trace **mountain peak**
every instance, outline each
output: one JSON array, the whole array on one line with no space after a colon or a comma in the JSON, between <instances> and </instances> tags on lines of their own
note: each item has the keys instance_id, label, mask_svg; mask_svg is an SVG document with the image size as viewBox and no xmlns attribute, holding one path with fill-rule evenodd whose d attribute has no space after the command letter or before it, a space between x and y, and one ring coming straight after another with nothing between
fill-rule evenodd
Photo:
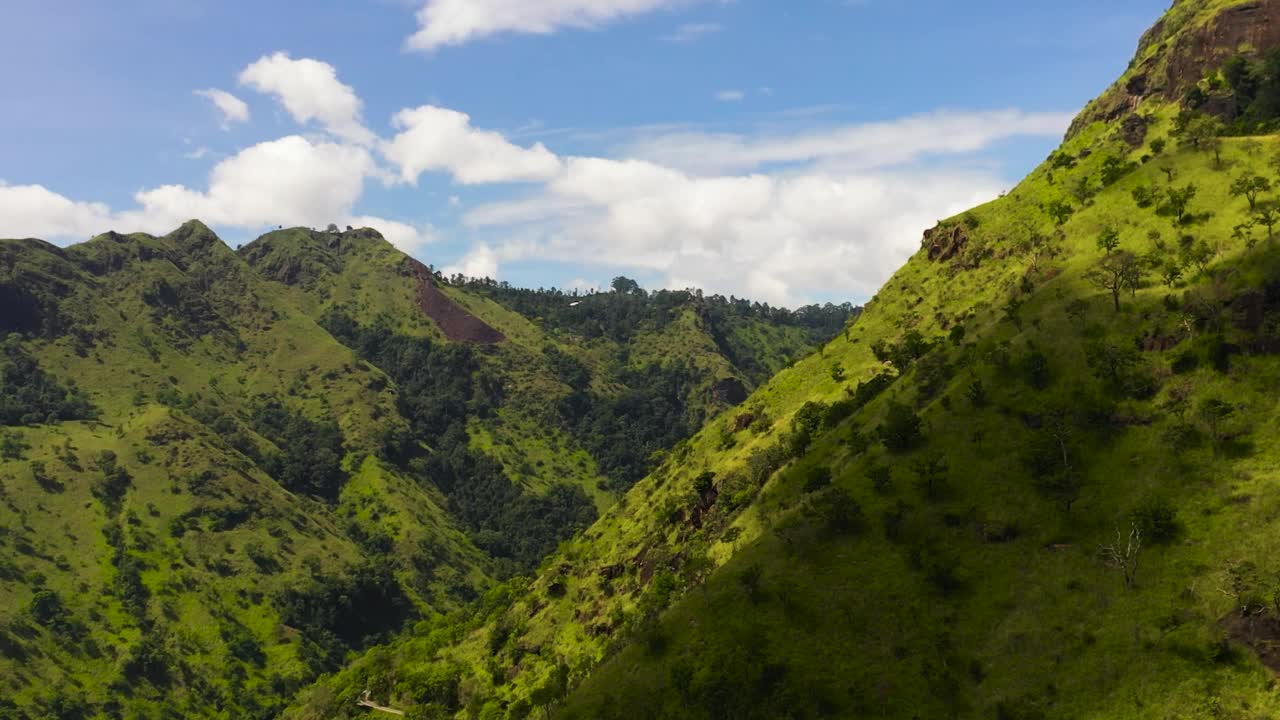
<instances>
[{"instance_id":1,"label":"mountain peak","mask_svg":"<svg viewBox=\"0 0 1280 720\"><path fill-rule=\"evenodd\" d=\"M1280 0L1179 0L1141 37L1135 56L1119 79L1080 113L1067 133L1069 139L1093 122L1114 122L1136 114L1140 107L1152 103L1181 103L1208 78L1213 78L1229 59L1240 56L1250 59L1260 58L1280 46ZM1216 115L1231 115L1234 108L1209 106L1203 109Z\"/></svg>"},{"instance_id":2,"label":"mountain peak","mask_svg":"<svg viewBox=\"0 0 1280 720\"><path fill-rule=\"evenodd\" d=\"M350 229L345 231L317 230L305 227L281 228L268 233L241 247L237 253L266 277L288 284L309 284L327 275L341 271L344 256L358 249L395 256L398 260L402 254L376 230L369 228Z\"/></svg>"}]
</instances>

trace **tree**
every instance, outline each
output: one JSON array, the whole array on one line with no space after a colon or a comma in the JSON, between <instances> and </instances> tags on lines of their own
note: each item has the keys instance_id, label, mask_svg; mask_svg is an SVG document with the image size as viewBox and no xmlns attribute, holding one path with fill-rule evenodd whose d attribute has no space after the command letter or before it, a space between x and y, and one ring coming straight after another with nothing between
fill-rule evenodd
<instances>
[{"instance_id":1,"label":"tree","mask_svg":"<svg viewBox=\"0 0 1280 720\"><path fill-rule=\"evenodd\" d=\"M1139 365L1141 358L1137 350L1130 344L1114 344L1101 341L1089 343L1085 350L1086 360L1094 375L1104 382L1114 391L1123 390L1132 371Z\"/></svg>"},{"instance_id":2,"label":"tree","mask_svg":"<svg viewBox=\"0 0 1280 720\"><path fill-rule=\"evenodd\" d=\"M1250 62L1242 55L1235 55L1227 60L1222 67L1222 76L1228 86L1235 95L1239 106L1244 107L1250 104L1253 100L1257 91L1258 82Z\"/></svg>"},{"instance_id":3,"label":"tree","mask_svg":"<svg viewBox=\"0 0 1280 720\"><path fill-rule=\"evenodd\" d=\"M1254 226L1254 222L1245 222L1234 226L1232 235L1233 239L1239 242L1243 242L1248 248L1252 248L1256 242L1252 232Z\"/></svg>"},{"instance_id":4,"label":"tree","mask_svg":"<svg viewBox=\"0 0 1280 720\"><path fill-rule=\"evenodd\" d=\"M1246 173L1235 179L1230 189L1232 197L1244 197L1248 202L1251 213L1256 210L1259 193L1269 192L1272 188L1272 183L1268 178L1255 174Z\"/></svg>"},{"instance_id":5,"label":"tree","mask_svg":"<svg viewBox=\"0 0 1280 720\"><path fill-rule=\"evenodd\" d=\"M642 291L639 285L635 280L622 276L618 276L613 279L611 283L611 288L616 292L620 294L638 294Z\"/></svg>"},{"instance_id":6,"label":"tree","mask_svg":"<svg viewBox=\"0 0 1280 720\"><path fill-rule=\"evenodd\" d=\"M1111 293L1116 313L1120 311L1120 294L1127 289L1135 293L1141 283L1142 275L1141 265L1136 256L1127 251L1120 251L1103 257L1085 277L1098 288Z\"/></svg>"},{"instance_id":7,"label":"tree","mask_svg":"<svg viewBox=\"0 0 1280 720\"><path fill-rule=\"evenodd\" d=\"M1191 182L1182 188L1167 188L1166 197L1170 210L1175 214L1175 224L1183 224L1187 216L1190 202L1198 194L1198 187Z\"/></svg>"},{"instance_id":8,"label":"tree","mask_svg":"<svg viewBox=\"0 0 1280 720\"><path fill-rule=\"evenodd\" d=\"M41 625L48 626L57 622L67 613L59 595L54 591L46 589L40 589L34 593L28 608L32 620Z\"/></svg>"},{"instance_id":9,"label":"tree","mask_svg":"<svg viewBox=\"0 0 1280 720\"><path fill-rule=\"evenodd\" d=\"M1120 180L1129 172L1134 169L1135 164L1126 162L1122 157L1114 156L1109 156L1104 159L1101 169L1101 182L1103 186L1109 186Z\"/></svg>"},{"instance_id":10,"label":"tree","mask_svg":"<svg viewBox=\"0 0 1280 720\"><path fill-rule=\"evenodd\" d=\"M1187 146L1195 150L1214 150L1219 164L1221 156L1217 154L1220 149L1216 143L1223 129L1222 123L1215 117L1194 113L1182 123L1180 133L1178 121L1175 121L1175 132L1179 138L1180 144Z\"/></svg>"},{"instance_id":11,"label":"tree","mask_svg":"<svg viewBox=\"0 0 1280 720\"><path fill-rule=\"evenodd\" d=\"M1167 141L1162 138L1157 138L1151 142L1150 146L1152 154L1158 156L1163 153L1167 146Z\"/></svg>"},{"instance_id":12,"label":"tree","mask_svg":"<svg viewBox=\"0 0 1280 720\"><path fill-rule=\"evenodd\" d=\"M877 435L888 450L895 452L906 452L916 447L923 440L922 429L922 421L909 406L891 401L884 421L877 429Z\"/></svg>"},{"instance_id":13,"label":"tree","mask_svg":"<svg viewBox=\"0 0 1280 720\"><path fill-rule=\"evenodd\" d=\"M30 445L24 440L22 435L15 431L6 429L0 432L0 459L11 460L18 460L23 458L26 450L30 449Z\"/></svg>"},{"instance_id":14,"label":"tree","mask_svg":"<svg viewBox=\"0 0 1280 720\"><path fill-rule=\"evenodd\" d=\"M834 362L830 369L830 373L833 380L837 382L842 381L845 375L845 369L842 363L838 362Z\"/></svg>"},{"instance_id":15,"label":"tree","mask_svg":"<svg viewBox=\"0 0 1280 720\"><path fill-rule=\"evenodd\" d=\"M1074 212L1074 208L1071 203L1064 199L1057 199L1043 205L1042 208L1047 215L1054 220L1055 224L1060 226L1066 223L1070 218Z\"/></svg>"},{"instance_id":16,"label":"tree","mask_svg":"<svg viewBox=\"0 0 1280 720\"><path fill-rule=\"evenodd\" d=\"M1253 219L1255 223L1266 227L1268 240L1272 239L1274 235L1274 227L1280 223L1280 209L1270 205L1260 205L1253 213Z\"/></svg>"},{"instance_id":17,"label":"tree","mask_svg":"<svg viewBox=\"0 0 1280 720\"><path fill-rule=\"evenodd\" d=\"M917 475L917 482L926 498L932 501L937 499L945 488L949 468L946 459L940 454L933 454L919 459L912 465Z\"/></svg>"},{"instance_id":18,"label":"tree","mask_svg":"<svg viewBox=\"0 0 1280 720\"><path fill-rule=\"evenodd\" d=\"M1162 272L1162 280L1167 287L1172 289L1182 277L1182 268L1175 262L1171 261L1164 265Z\"/></svg>"},{"instance_id":19,"label":"tree","mask_svg":"<svg viewBox=\"0 0 1280 720\"><path fill-rule=\"evenodd\" d=\"M1197 409L1197 414L1209 435L1215 456L1219 453L1222 446L1230 436L1228 425L1230 418L1235 415L1236 409L1231 403L1215 398L1211 398L1202 402Z\"/></svg>"},{"instance_id":20,"label":"tree","mask_svg":"<svg viewBox=\"0 0 1280 720\"><path fill-rule=\"evenodd\" d=\"M1117 527L1115 543L1101 546L1100 551L1104 561L1113 568L1121 572L1126 588L1132 588L1136 581L1136 573L1139 553L1142 546L1142 532L1136 523L1132 523L1127 539L1121 530Z\"/></svg>"},{"instance_id":21,"label":"tree","mask_svg":"<svg viewBox=\"0 0 1280 720\"><path fill-rule=\"evenodd\" d=\"M1112 227L1107 227L1102 230L1097 240L1098 249L1108 255L1118 249L1120 242L1120 236L1118 230Z\"/></svg>"}]
</instances>

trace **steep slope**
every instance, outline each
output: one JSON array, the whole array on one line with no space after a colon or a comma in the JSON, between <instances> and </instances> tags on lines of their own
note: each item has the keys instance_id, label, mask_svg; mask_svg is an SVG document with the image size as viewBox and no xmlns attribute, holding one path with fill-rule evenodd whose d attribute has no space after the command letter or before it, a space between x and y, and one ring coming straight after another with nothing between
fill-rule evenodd
<instances>
[{"instance_id":1,"label":"steep slope","mask_svg":"<svg viewBox=\"0 0 1280 720\"><path fill-rule=\"evenodd\" d=\"M79 717L102 712L206 716L223 711L239 717L271 717L288 692L415 613L454 606L487 585L488 560L472 546L440 504L443 498L399 473L379 456L384 435L406 430L385 374L364 363L262 281L207 229L195 221L162 238L111 233L65 250L34 240L0 241L0 329L5 332L0 426L0 547L0 676L4 676L0 715Z\"/></svg>"},{"instance_id":2,"label":"steep slope","mask_svg":"<svg viewBox=\"0 0 1280 720\"><path fill-rule=\"evenodd\" d=\"M1191 82L1152 94L1123 83L1088 107L1060 149L1007 195L926 232L922 248L878 293L850 332L763 384L739 410L715 418L591 527L544 563L536 580L501 586L472 608L372 654L302 697L288 717L352 717L359 691L424 716L524 717L540 707L560 718L986 717L1009 718L1268 718L1280 715L1275 685L1277 627L1276 507L1280 497L1280 255L1274 170L1280 137L1221 137L1220 121L1249 104L1217 71L1241 56L1258 98L1280 80L1271 30L1280 19L1275 3L1181 0L1144 40L1133 67ZM1207 104L1189 86L1235 104Z\"/></svg>"},{"instance_id":3,"label":"steep slope","mask_svg":"<svg viewBox=\"0 0 1280 720\"><path fill-rule=\"evenodd\" d=\"M65 249L36 240L0 240L0 678L0 717L180 716L271 717L301 687L345 658L417 621L460 609L502 578L532 567L564 538L585 527L663 452L696 429L704 415L741 399L712 386L739 373L686 308L666 326L632 318L621 324L647 344L681 344L680 357L635 353L619 344L553 333L490 298L450 285L367 229L322 234L300 228L270 234L236 253L194 220L166 236L107 234ZM750 361L773 362L771 352L801 353L826 336L789 332L786 313L742 325L781 338ZM848 309L834 308L830 315L840 327Z\"/></svg>"},{"instance_id":4,"label":"steep slope","mask_svg":"<svg viewBox=\"0 0 1280 720\"><path fill-rule=\"evenodd\" d=\"M287 286L301 307L331 330L340 325L339 337L378 337L403 336L450 345L482 366L498 393L491 412L470 414L466 429L473 448L499 460L506 475L536 493L562 486L581 489L601 511L653 465L649 457L692 433L706 417L741 401L749 387L790 358L802 355L843 328L853 308L829 306L824 313L726 311L730 304L722 298L705 300L689 292L632 292L578 296L552 291L523 291L490 281L442 277L368 232L318 233L302 228L269 234L241 249L240 254L265 277ZM717 322L710 314L718 309L729 320ZM530 306L551 311L551 316L528 311ZM719 336L732 335L734 345Z\"/></svg>"}]
</instances>

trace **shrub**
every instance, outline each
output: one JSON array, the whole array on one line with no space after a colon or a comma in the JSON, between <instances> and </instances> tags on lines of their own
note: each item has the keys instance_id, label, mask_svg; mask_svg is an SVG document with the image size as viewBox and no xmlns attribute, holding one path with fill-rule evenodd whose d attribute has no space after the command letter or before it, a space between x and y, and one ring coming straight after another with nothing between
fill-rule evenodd
<instances>
[{"instance_id":1,"label":"shrub","mask_svg":"<svg viewBox=\"0 0 1280 720\"><path fill-rule=\"evenodd\" d=\"M1141 538L1154 544L1165 544L1175 540L1181 529L1181 524L1177 518L1176 510L1166 498L1156 497L1147 500L1134 509L1130 514L1130 518L1142 533Z\"/></svg>"},{"instance_id":2,"label":"shrub","mask_svg":"<svg viewBox=\"0 0 1280 720\"><path fill-rule=\"evenodd\" d=\"M922 426L922 421L910 407L901 403L893 402L889 406L884 422L877 429L877 435L886 448L893 452L907 452L918 446L923 441Z\"/></svg>"}]
</instances>

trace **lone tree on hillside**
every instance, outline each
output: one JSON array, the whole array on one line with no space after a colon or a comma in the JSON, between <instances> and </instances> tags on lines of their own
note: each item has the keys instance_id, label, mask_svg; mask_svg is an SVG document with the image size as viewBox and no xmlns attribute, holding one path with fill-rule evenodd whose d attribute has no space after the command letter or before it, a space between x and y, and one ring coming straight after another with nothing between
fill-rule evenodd
<instances>
[{"instance_id":1,"label":"lone tree on hillside","mask_svg":"<svg viewBox=\"0 0 1280 720\"><path fill-rule=\"evenodd\" d=\"M1060 226L1066 223L1070 218L1074 212L1074 208L1068 200L1058 199L1042 205L1042 210L1054 220L1055 224Z\"/></svg>"},{"instance_id":2,"label":"lone tree on hillside","mask_svg":"<svg viewBox=\"0 0 1280 720\"><path fill-rule=\"evenodd\" d=\"M1132 523L1127 539L1121 530L1117 527L1115 543L1101 546L1100 553L1104 561L1122 574L1126 588L1132 588L1136 581L1136 575L1138 556L1142 546L1142 532L1136 523Z\"/></svg>"},{"instance_id":3,"label":"lone tree on hillside","mask_svg":"<svg viewBox=\"0 0 1280 720\"><path fill-rule=\"evenodd\" d=\"M616 292L620 294L637 294L641 292L640 285L634 280L621 275L613 279L611 283L611 288Z\"/></svg>"},{"instance_id":4,"label":"lone tree on hillside","mask_svg":"<svg viewBox=\"0 0 1280 720\"><path fill-rule=\"evenodd\" d=\"M1097 243L1098 249L1108 255L1118 249L1120 242L1120 236L1118 231L1112 227L1108 227L1103 229L1098 238Z\"/></svg>"},{"instance_id":5,"label":"lone tree on hillside","mask_svg":"<svg viewBox=\"0 0 1280 720\"><path fill-rule=\"evenodd\" d=\"M1188 215L1188 208L1191 201L1198 194L1198 188L1194 183L1190 183L1180 188L1167 188L1166 193L1169 208L1175 214L1175 224L1184 224Z\"/></svg>"},{"instance_id":6,"label":"lone tree on hillside","mask_svg":"<svg viewBox=\"0 0 1280 720\"><path fill-rule=\"evenodd\" d=\"M1120 295L1126 288L1135 294L1141 283L1142 277L1141 265L1137 257L1129 251L1117 251L1102 258L1098 263L1085 277L1098 288L1111 293L1115 311L1120 312Z\"/></svg>"},{"instance_id":7,"label":"lone tree on hillside","mask_svg":"<svg viewBox=\"0 0 1280 720\"><path fill-rule=\"evenodd\" d=\"M1230 188L1231 196L1236 197L1243 197L1247 199L1251 213L1257 209L1258 194L1271 191L1272 183L1268 178L1254 174L1246 173L1235 180Z\"/></svg>"},{"instance_id":8,"label":"lone tree on hillside","mask_svg":"<svg viewBox=\"0 0 1280 720\"><path fill-rule=\"evenodd\" d=\"M1267 237L1270 242L1274 235L1274 227L1280 223L1280 211L1275 206L1268 204L1260 205L1253 213L1253 219L1255 223L1267 227Z\"/></svg>"}]
</instances>

